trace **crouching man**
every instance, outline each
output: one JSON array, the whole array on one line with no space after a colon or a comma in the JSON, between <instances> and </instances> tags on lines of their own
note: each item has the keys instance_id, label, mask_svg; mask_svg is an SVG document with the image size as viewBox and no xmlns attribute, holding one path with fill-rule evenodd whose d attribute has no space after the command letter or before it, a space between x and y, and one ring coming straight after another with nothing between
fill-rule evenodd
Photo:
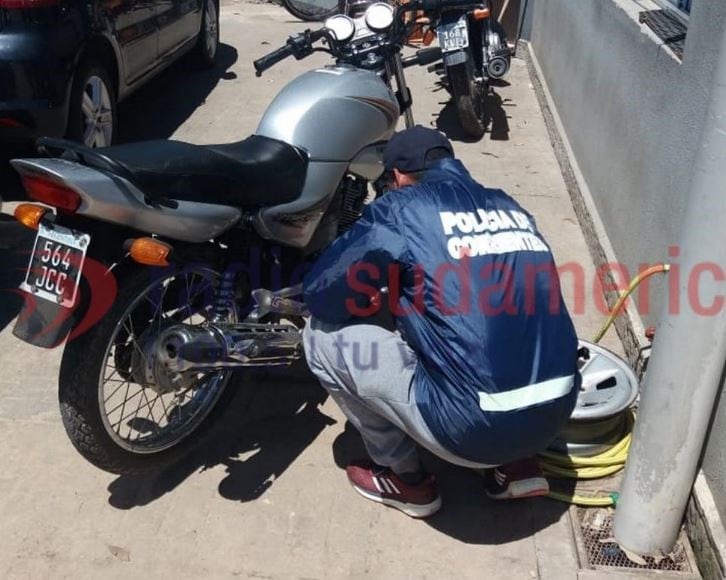
<instances>
[{"instance_id":1,"label":"crouching man","mask_svg":"<svg viewBox=\"0 0 726 580\"><path fill-rule=\"evenodd\" d=\"M531 215L501 190L488 189L475 182L454 155L450 142L440 133L420 126L395 134L383 157L393 190L369 205L360 220L325 251L304 279L305 300L313 316L303 335L308 366L362 437L371 459L348 465L346 474L355 490L365 498L396 508L413 517L428 517L440 509L441 501L434 477L425 471L418 458L417 443L446 461L462 466L486 469L485 492L495 500L544 495L549 489L533 455L546 448L564 426L574 406L578 390L577 341L571 320L562 299L552 256ZM378 325L370 318L382 302L388 305L396 323L397 333Z\"/></svg>"}]
</instances>

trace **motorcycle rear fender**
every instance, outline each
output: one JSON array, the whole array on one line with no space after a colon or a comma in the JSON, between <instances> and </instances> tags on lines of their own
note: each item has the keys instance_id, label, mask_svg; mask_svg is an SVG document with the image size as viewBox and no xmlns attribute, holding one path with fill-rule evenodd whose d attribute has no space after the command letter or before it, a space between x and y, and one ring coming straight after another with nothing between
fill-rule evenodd
<instances>
[{"instance_id":1,"label":"motorcycle rear fender","mask_svg":"<svg viewBox=\"0 0 726 580\"><path fill-rule=\"evenodd\" d=\"M73 307L65 307L25 291L18 291L24 296L24 302L12 333L22 341L43 348L53 348L84 333L102 319L116 299L119 282L124 280L131 271L141 267L126 255L123 244L130 234L128 229L109 225L98 221L81 220L73 217L60 215L54 220L60 225L82 231L91 235L91 241L82 270L79 289Z\"/></svg>"},{"instance_id":2,"label":"motorcycle rear fender","mask_svg":"<svg viewBox=\"0 0 726 580\"><path fill-rule=\"evenodd\" d=\"M76 214L105 222L124 226L143 232L156 234L170 239L196 243L203 243L216 238L237 223L242 215L240 209L229 206L183 201L178 201L178 208L152 207L146 203L144 193L128 181L116 175L75 162L63 159L17 159L10 162L21 175L45 177L64 184L78 193L82 200Z\"/></svg>"},{"instance_id":3,"label":"motorcycle rear fender","mask_svg":"<svg viewBox=\"0 0 726 580\"><path fill-rule=\"evenodd\" d=\"M469 53L468 49L462 49L460 50L444 53L444 65L448 67L466 63L469 58Z\"/></svg>"},{"instance_id":4,"label":"motorcycle rear fender","mask_svg":"<svg viewBox=\"0 0 726 580\"><path fill-rule=\"evenodd\" d=\"M72 339L82 334L101 320L116 299L119 280L123 280L130 269L139 268L137 264L119 254L113 259L108 252L108 247L121 247L121 233L110 230L103 239L95 232L83 267L79 290L73 307L65 307L39 297L31 293L23 291L24 303L13 330L15 336L26 343L43 348L53 348L61 344L67 339ZM97 237L97 245L93 247L93 238ZM99 252L104 253L107 257L103 258Z\"/></svg>"},{"instance_id":5,"label":"motorcycle rear fender","mask_svg":"<svg viewBox=\"0 0 726 580\"><path fill-rule=\"evenodd\" d=\"M13 335L31 345L43 348L53 348L64 342L77 321L76 310L58 305L46 300L38 299L34 296L26 293L23 307L15 323Z\"/></svg>"}]
</instances>

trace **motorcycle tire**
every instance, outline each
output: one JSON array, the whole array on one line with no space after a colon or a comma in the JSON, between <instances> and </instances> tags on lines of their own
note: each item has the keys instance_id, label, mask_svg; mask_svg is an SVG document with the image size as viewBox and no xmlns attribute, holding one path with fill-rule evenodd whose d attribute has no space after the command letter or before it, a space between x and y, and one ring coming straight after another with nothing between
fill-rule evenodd
<instances>
[{"instance_id":1,"label":"motorcycle tire","mask_svg":"<svg viewBox=\"0 0 726 580\"><path fill-rule=\"evenodd\" d=\"M126 272L123 280L119 284L118 294L111 308L99 322L85 333L67 343L62 357L59 379L59 403L63 423L68 436L74 446L86 460L101 469L114 474L136 474L158 469L178 461L198 446L204 437L210 435L210 429L221 417L225 409L229 406L236 389L229 388L228 378L221 388L221 395L217 396L206 414L196 426L176 443L159 451L149 452L132 451L121 446L111 435L104 421L108 415L100 400L104 394L101 372L106 370L106 362L110 356L110 345L116 338L119 326L126 318L150 286L152 275L147 269L138 268ZM127 378L127 372L119 372L120 378Z\"/></svg>"},{"instance_id":2,"label":"motorcycle tire","mask_svg":"<svg viewBox=\"0 0 726 580\"><path fill-rule=\"evenodd\" d=\"M327 5L318 7L308 2L297 0L282 0L283 7L292 15L299 20L311 22L321 22L334 15L339 13L339 5L337 0L333 0L324 3ZM328 7L328 4L335 6Z\"/></svg>"},{"instance_id":3,"label":"motorcycle tire","mask_svg":"<svg viewBox=\"0 0 726 580\"><path fill-rule=\"evenodd\" d=\"M485 109L484 101L487 91L476 85L472 68L470 57L466 63L448 67L447 72L449 83L461 126L466 134L477 140L482 138L486 130Z\"/></svg>"}]
</instances>

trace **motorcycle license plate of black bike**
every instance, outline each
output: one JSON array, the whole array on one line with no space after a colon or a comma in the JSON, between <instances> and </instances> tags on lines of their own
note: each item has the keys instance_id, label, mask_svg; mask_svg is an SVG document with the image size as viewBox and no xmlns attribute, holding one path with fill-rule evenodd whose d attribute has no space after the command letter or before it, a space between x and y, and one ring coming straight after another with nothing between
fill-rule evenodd
<instances>
[{"instance_id":1,"label":"motorcycle license plate of black bike","mask_svg":"<svg viewBox=\"0 0 726 580\"><path fill-rule=\"evenodd\" d=\"M469 47L468 28L467 19L466 15L462 15L457 21L442 24L438 27L437 32L439 43L441 48L444 53L463 49Z\"/></svg>"},{"instance_id":2,"label":"motorcycle license plate of black bike","mask_svg":"<svg viewBox=\"0 0 726 580\"><path fill-rule=\"evenodd\" d=\"M75 302L82 269L90 239L90 235L53 224L40 222L25 280L21 285L21 289L38 297L66 307L72 307Z\"/></svg>"}]
</instances>

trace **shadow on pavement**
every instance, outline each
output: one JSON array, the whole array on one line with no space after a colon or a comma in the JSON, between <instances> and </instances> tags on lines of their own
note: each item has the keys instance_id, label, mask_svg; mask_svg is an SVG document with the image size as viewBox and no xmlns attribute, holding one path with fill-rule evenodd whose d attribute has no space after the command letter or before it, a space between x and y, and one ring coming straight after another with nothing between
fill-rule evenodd
<instances>
[{"instance_id":1,"label":"shadow on pavement","mask_svg":"<svg viewBox=\"0 0 726 580\"><path fill-rule=\"evenodd\" d=\"M109 504L119 509L128 509L149 504L177 487L193 474L220 465L225 465L226 474L219 484L218 490L221 496L229 500L245 502L259 499L326 427L336 422L318 409L328 396L302 364L291 371L248 374L235 377L229 387L237 391L223 414L205 441L183 460L156 473L132 476L121 475L109 485Z\"/></svg>"},{"instance_id":2,"label":"shadow on pavement","mask_svg":"<svg viewBox=\"0 0 726 580\"><path fill-rule=\"evenodd\" d=\"M546 498L534 498L509 501L497 501L489 499L485 494L482 476L471 470L447 464L435 457L429 455L425 463L438 479L444 507L434 516L425 521L433 528L466 544L495 545L502 544L529 537L559 521L564 513L569 509L569 505Z\"/></svg>"},{"instance_id":3,"label":"shadow on pavement","mask_svg":"<svg viewBox=\"0 0 726 580\"><path fill-rule=\"evenodd\" d=\"M236 78L236 74L228 69L236 63L238 56L237 49L227 44L220 44L216 66L208 70L196 70L190 73L188 60L184 58L174 64L138 92L123 102L119 108L119 141L124 143L144 140L169 138L193 113L206 99L221 80L230 80Z\"/></svg>"},{"instance_id":4,"label":"shadow on pavement","mask_svg":"<svg viewBox=\"0 0 726 580\"><path fill-rule=\"evenodd\" d=\"M326 427L336 422L319 410L327 395L308 372L299 368L291 372L258 374L237 379L229 387L238 390L218 424L205 443L180 462L155 473L133 476L120 476L109 485L109 504L118 509L131 509L149 504L175 489L194 473L221 465L225 466L226 473L218 485L219 495L232 501L248 502L260 498ZM438 477L444 507L440 512L424 522L438 531L467 544L497 545L529 537L560 520L569 505L544 498L499 502L486 498L482 477L473 471L449 464L424 451L421 456L427 468ZM349 422L333 444L333 458L341 470L338 477L346 478L343 469L351 460L367 457L361 437Z\"/></svg>"},{"instance_id":5,"label":"shadow on pavement","mask_svg":"<svg viewBox=\"0 0 726 580\"><path fill-rule=\"evenodd\" d=\"M20 312L23 304L23 297L17 289L19 284L23 281L34 239L35 232L24 227L8 216L0 215L0 331L10 324Z\"/></svg>"},{"instance_id":6,"label":"shadow on pavement","mask_svg":"<svg viewBox=\"0 0 726 580\"><path fill-rule=\"evenodd\" d=\"M511 501L492 501L485 494L482 476L471 470L449 464L426 451L422 451L422 460L428 470L436 475L442 497L443 507L436 515L423 521L438 531L467 544L492 545L502 544L528 537L560 520L569 505L544 498L536 498ZM337 437L333 445L333 452L336 464L343 469L351 460L367 457L361 437L350 423L346 423L344 432ZM558 490L568 492L561 485Z\"/></svg>"},{"instance_id":7,"label":"shadow on pavement","mask_svg":"<svg viewBox=\"0 0 726 580\"><path fill-rule=\"evenodd\" d=\"M492 89L485 99L485 121L490 140L505 141L509 140L509 122L505 107L509 106L509 99L504 99ZM461 126L455 102L452 98L444 105L435 121L436 128L447 136L450 140L467 143L473 143L479 141L465 132Z\"/></svg>"}]
</instances>

